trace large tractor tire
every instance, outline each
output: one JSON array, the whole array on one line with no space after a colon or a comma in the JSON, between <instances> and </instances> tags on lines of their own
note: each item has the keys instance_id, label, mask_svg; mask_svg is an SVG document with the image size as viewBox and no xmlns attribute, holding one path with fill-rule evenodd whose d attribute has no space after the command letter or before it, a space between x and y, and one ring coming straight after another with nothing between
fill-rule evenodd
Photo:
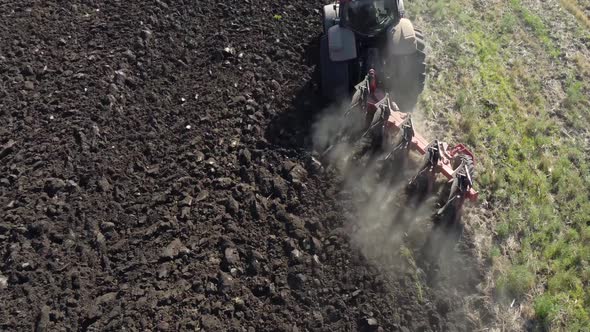
<instances>
[{"instance_id":1,"label":"large tractor tire","mask_svg":"<svg viewBox=\"0 0 590 332\"><path fill-rule=\"evenodd\" d=\"M414 28L412 24L408 19L402 18L392 31L393 38L389 69L389 74L392 79L391 86L391 91L393 96L401 111L405 112L409 112L413 111L417 103L419 96L423 91L425 85L426 73L426 58L424 37L421 31Z\"/></svg>"}]
</instances>

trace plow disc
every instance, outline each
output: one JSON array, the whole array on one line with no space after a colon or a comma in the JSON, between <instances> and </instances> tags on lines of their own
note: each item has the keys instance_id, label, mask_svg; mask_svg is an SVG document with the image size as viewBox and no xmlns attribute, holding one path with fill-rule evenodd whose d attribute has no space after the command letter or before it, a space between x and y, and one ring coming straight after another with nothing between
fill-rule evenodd
<instances>
[{"instance_id":1,"label":"plow disc","mask_svg":"<svg viewBox=\"0 0 590 332\"><path fill-rule=\"evenodd\" d=\"M456 222L461 216L464 201L476 201L479 195L473 188L475 173L475 159L473 154L463 143L451 147L446 143L438 140L428 141L415 129L410 113L403 113L387 93L382 92L378 87L375 72L371 69L365 79L357 85L349 108L344 113L338 133L321 154L324 160L329 159L329 155L340 145L350 146L350 158L354 161L358 161L369 154L368 159L375 163L380 170L380 178L397 177L402 173L401 168L406 168L410 153L421 155L423 160L416 174L407 182L406 191L413 198L413 202L419 202L437 190L439 174L446 178L440 203L434 215L436 221Z\"/></svg>"}]
</instances>

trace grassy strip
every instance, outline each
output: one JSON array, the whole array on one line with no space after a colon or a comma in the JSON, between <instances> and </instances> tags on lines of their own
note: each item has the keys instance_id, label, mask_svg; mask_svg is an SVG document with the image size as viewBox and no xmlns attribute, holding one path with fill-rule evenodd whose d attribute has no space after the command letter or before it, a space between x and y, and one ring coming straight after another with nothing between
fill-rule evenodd
<instances>
[{"instance_id":1,"label":"grassy strip","mask_svg":"<svg viewBox=\"0 0 590 332\"><path fill-rule=\"evenodd\" d=\"M525 295L533 295L534 316L544 325L579 332L590 325L590 223L590 159L581 140L569 136L562 125L568 125L570 130L582 129L588 122L588 85L570 73L566 80L565 95L561 109L552 112L550 105L552 100L543 87L541 74L549 65L550 61L558 61L562 52L556 45L542 19L529 10L518 0L476 9L473 3L463 0L435 1L418 0L409 6L413 12L423 16L433 25L428 29L443 42L432 47L445 47L435 51L445 58L432 60L441 68L423 96L423 108L429 110L432 118L448 120L451 132L474 148L483 166L478 184L485 199L494 205L497 218L494 226L497 246L488 254L493 262L493 270L498 272L496 290L500 299L526 301ZM435 112L447 102L447 113ZM449 97L455 103L448 106Z\"/></svg>"},{"instance_id":2,"label":"grassy strip","mask_svg":"<svg viewBox=\"0 0 590 332\"><path fill-rule=\"evenodd\" d=\"M547 49L550 55L555 58L559 56L561 52L554 45L549 35L549 31L544 24L541 18L533 13L524 6L522 4L520 0L510 0L510 5L515 12L519 14L526 26L530 28L538 39Z\"/></svg>"},{"instance_id":3,"label":"grassy strip","mask_svg":"<svg viewBox=\"0 0 590 332\"><path fill-rule=\"evenodd\" d=\"M578 21L585 26L590 29L590 18L582 9L579 5L576 0L560 0L561 5L568 10L571 14L575 16Z\"/></svg>"}]
</instances>

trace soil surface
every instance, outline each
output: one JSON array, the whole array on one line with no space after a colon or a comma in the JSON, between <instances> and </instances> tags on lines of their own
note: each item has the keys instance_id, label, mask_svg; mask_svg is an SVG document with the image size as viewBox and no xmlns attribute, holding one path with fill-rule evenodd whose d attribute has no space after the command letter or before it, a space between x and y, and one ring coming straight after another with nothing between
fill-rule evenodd
<instances>
[{"instance_id":1,"label":"soil surface","mask_svg":"<svg viewBox=\"0 0 590 332\"><path fill-rule=\"evenodd\" d=\"M345 198L340 197L338 177L322 171L310 158L310 128L315 114L322 110L314 77L317 42L321 29L321 1L304 0L176 1L161 0L139 1L19 1L0 3L0 304L0 331L104 331L108 330L155 331L200 330L211 331L442 331L473 330L461 306L462 297L475 291L476 276L454 287L452 281L436 285L416 278L416 268L384 266L369 260L350 238L352 228Z\"/></svg>"}]
</instances>

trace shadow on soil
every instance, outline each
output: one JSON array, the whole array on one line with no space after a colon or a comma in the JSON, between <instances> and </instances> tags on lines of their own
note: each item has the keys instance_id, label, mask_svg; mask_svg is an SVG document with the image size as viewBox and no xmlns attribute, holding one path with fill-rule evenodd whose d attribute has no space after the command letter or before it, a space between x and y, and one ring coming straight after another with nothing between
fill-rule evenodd
<instances>
[{"instance_id":1,"label":"shadow on soil","mask_svg":"<svg viewBox=\"0 0 590 332\"><path fill-rule=\"evenodd\" d=\"M302 87L295 91L289 107L287 111L277 114L271 121L266 131L265 136L269 143L282 150L293 150L299 153L309 153L312 148L311 131L312 125L322 111L327 105L322 102L318 83L320 78L318 62L319 56L319 44L320 36L316 36L307 46L305 52L305 62L307 66L314 68L310 78L305 83Z\"/></svg>"}]
</instances>

